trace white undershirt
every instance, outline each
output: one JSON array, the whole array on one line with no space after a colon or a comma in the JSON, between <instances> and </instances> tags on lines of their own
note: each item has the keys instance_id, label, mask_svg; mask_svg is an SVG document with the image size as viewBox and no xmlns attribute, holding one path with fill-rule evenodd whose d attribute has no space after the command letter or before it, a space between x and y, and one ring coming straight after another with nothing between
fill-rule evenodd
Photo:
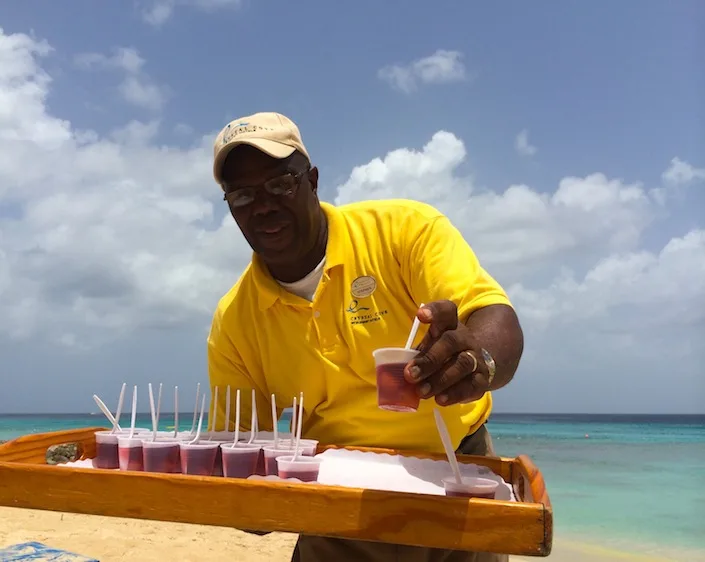
<instances>
[{"instance_id":1,"label":"white undershirt","mask_svg":"<svg viewBox=\"0 0 705 562\"><path fill-rule=\"evenodd\" d=\"M314 270L301 279L292 283L287 283L276 280L285 290L309 301L312 301L323 274L325 261L325 256Z\"/></svg>"}]
</instances>

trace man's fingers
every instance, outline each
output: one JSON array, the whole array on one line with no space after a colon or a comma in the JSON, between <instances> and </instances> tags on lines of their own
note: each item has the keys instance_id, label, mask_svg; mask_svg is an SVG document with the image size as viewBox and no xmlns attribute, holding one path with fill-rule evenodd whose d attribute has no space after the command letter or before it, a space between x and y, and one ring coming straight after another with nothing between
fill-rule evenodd
<instances>
[{"instance_id":1,"label":"man's fingers","mask_svg":"<svg viewBox=\"0 0 705 562\"><path fill-rule=\"evenodd\" d=\"M445 331L430 347L427 351L414 358L405 369L405 376L409 382L416 383L426 378L437 371L450 359L456 354L463 350L464 343L457 331Z\"/></svg>"},{"instance_id":2,"label":"man's fingers","mask_svg":"<svg viewBox=\"0 0 705 562\"><path fill-rule=\"evenodd\" d=\"M458 315L457 306L451 300L443 300L429 303L420 308L417 314L418 319L423 323L430 324L428 333L434 338L440 337L443 332L456 329L458 325Z\"/></svg>"},{"instance_id":3,"label":"man's fingers","mask_svg":"<svg viewBox=\"0 0 705 562\"><path fill-rule=\"evenodd\" d=\"M435 397L435 402L441 406L450 406L455 404L472 402L480 399L487 391L484 389L483 376L478 374L478 375L466 377L440 394Z\"/></svg>"},{"instance_id":4,"label":"man's fingers","mask_svg":"<svg viewBox=\"0 0 705 562\"><path fill-rule=\"evenodd\" d=\"M459 382L475 373L479 366L476 357L472 352L466 351L462 351L457 354L437 371L432 374L419 384L419 395L423 398L428 398L442 394L451 387L458 384Z\"/></svg>"}]
</instances>

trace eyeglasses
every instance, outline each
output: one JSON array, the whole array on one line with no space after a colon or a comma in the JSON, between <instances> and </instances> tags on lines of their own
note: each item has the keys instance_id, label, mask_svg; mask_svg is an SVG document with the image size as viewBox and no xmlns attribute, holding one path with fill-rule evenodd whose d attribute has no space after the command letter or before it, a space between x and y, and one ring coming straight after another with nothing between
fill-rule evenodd
<instances>
[{"instance_id":1,"label":"eyeglasses","mask_svg":"<svg viewBox=\"0 0 705 562\"><path fill-rule=\"evenodd\" d=\"M271 179L259 186L251 186L238 188L230 192L224 193L224 199L232 207L237 208L245 206L253 202L257 192L263 190L272 196L293 199L300 186L302 177L308 172L308 169L296 174L288 173Z\"/></svg>"}]
</instances>

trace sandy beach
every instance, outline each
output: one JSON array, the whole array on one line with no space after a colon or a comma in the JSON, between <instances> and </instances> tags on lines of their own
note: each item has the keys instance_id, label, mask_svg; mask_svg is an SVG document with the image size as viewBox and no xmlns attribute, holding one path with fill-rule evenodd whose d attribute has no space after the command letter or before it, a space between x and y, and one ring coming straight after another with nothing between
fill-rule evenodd
<instances>
[{"instance_id":1,"label":"sandy beach","mask_svg":"<svg viewBox=\"0 0 705 562\"><path fill-rule=\"evenodd\" d=\"M296 535L276 533L261 537L225 528L104 517L0 507L0 547L30 541L37 541L97 559L101 562L162 562L166 560L177 560L181 562L219 561L238 562L289 562L296 539ZM558 541L549 559L558 562L665 562L669 559L613 551L590 545L581 545ZM512 562L536 560L538 558L512 557Z\"/></svg>"}]
</instances>

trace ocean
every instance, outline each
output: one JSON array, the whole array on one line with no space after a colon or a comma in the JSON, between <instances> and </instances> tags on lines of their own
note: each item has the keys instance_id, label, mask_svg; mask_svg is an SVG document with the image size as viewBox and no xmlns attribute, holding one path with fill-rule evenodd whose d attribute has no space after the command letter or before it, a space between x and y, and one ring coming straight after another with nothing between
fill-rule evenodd
<instances>
[{"instance_id":1,"label":"ocean","mask_svg":"<svg viewBox=\"0 0 705 562\"><path fill-rule=\"evenodd\" d=\"M583 543L598 544L610 550L657 555L685 562L705 560L705 416L561 415L529 415L493 414L488 426L498 454L504 456L529 455L543 473L554 508L554 539ZM107 424L102 415L0 415L0 440L8 440L23 434ZM138 426L151 427L150 417L146 414L138 416ZM192 414L183 413L183 429L191 426ZM165 430L171 422L167 421L162 426Z\"/></svg>"}]
</instances>

